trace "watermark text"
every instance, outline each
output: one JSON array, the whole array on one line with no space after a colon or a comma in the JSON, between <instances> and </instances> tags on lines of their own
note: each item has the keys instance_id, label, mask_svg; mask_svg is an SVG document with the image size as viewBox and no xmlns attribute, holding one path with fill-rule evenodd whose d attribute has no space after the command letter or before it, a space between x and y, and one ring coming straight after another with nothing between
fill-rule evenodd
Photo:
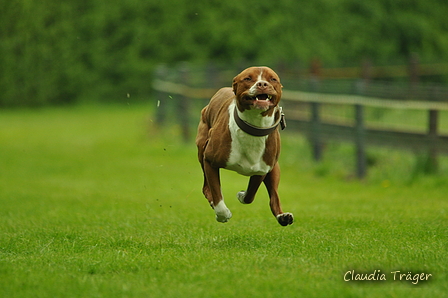
<instances>
[{"instance_id":1,"label":"watermark text","mask_svg":"<svg viewBox=\"0 0 448 298\"><path fill-rule=\"evenodd\" d=\"M388 272L383 272L380 270L375 270L371 272L358 272L355 270L349 270L343 275L343 279L345 282L360 281L369 281L373 282L380 281L400 281L409 282L415 285L422 281L429 281L433 277L432 274L424 272L413 272L409 271L403 272L399 270L392 271Z\"/></svg>"}]
</instances>

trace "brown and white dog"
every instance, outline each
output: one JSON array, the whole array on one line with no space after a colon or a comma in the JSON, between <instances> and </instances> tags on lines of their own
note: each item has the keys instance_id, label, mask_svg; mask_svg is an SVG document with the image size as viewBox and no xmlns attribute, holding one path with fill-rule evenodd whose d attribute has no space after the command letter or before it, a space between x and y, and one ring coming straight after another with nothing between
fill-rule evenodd
<instances>
[{"instance_id":1,"label":"brown and white dog","mask_svg":"<svg viewBox=\"0 0 448 298\"><path fill-rule=\"evenodd\" d=\"M238 200L244 204L251 204L260 185L263 181L270 197L270 207L273 214L282 226L293 224L293 215L282 211L277 190L280 177L280 169L278 163L280 148L280 136L278 130L279 123L283 128L284 124L282 111L278 105L282 94L282 87L278 75L271 69L267 67L252 67L246 69L233 79L233 88L228 87L220 89L212 98L209 103L202 111L196 139L196 144L198 148L198 157L204 173L203 193L216 213L216 220L220 222L227 222L232 216L223 199L220 183L220 168L236 171L237 173L251 177L246 191L240 191L237 195Z\"/></svg>"}]
</instances>

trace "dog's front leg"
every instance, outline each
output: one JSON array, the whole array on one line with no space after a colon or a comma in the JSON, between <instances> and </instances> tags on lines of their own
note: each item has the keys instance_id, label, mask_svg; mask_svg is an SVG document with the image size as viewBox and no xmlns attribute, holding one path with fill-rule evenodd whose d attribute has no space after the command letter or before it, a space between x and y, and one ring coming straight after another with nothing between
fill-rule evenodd
<instances>
[{"instance_id":1,"label":"dog's front leg","mask_svg":"<svg viewBox=\"0 0 448 298\"><path fill-rule=\"evenodd\" d=\"M280 177L280 168L277 162L271 172L267 174L264 180L264 183L267 189L270 199L270 207L273 214L276 218L279 223L283 226L289 225L293 223L293 214L288 212L284 214L281 208L280 200L278 194L278 188Z\"/></svg>"},{"instance_id":2,"label":"dog's front leg","mask_svg":"<svg viewBox=\"0 0 448 298\"><path fill-rule=\"evenodd\" d=\"M244 204L248 204L252 203L255 197L257 191L260 185L264 179L266 175L255 175L250 177L249 183L246 191L242 191L238 192L237 197L240 202Z\"/></svg>"},{"instance_id":3,"label":"dog's front leg","mask_svg":"<svg viewBox=\"0 0 448 298\"><path fill-rule=\"evenodd\" d=\"M212 206L215 212L216 216L216 220L219 222L227 222L232 216L232 214L225 204L224 201L221 190L220 181L220 177L219 168L215 168L211 166L209 162L204 158L204 172L210 193L212 197Z\"/></svg>"}]
</instances>

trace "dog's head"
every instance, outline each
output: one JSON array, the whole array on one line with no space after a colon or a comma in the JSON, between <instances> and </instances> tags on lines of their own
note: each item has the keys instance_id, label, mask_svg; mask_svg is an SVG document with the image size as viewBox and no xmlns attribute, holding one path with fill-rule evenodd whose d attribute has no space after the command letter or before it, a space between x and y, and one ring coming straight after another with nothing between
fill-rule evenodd
<instances>
[{"instance_id":1,"label":"dog's head","mask_svg":"<svg viewBox=\"0 0 448 298\"><path fill-rule=\"evenodd\" d=\"M281 85L279 76L271 69L267 67L250 67L243 71L233 79L233 88L236 98L236 102L239 110L243 111L247 109L257 109L265 111L269 110L278 105L281 98L283 85Z\"/></svg>"}]
</instances>

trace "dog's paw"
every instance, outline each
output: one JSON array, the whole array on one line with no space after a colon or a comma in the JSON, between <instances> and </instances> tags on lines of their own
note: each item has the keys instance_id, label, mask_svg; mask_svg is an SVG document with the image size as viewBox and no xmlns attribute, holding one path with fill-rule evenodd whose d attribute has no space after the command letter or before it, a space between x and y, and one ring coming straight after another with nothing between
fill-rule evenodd
<instances>
[{"instance_id":1,"label":"dog's paw","mask_svg":"<svg viewBox=\"0 0 448 298\"><path fill-rule=\"evenodd\" d=\"M222 214L224 215L218 214L216 214L216 220L219 222L224 223L229 221L232 216L232 214L229 209L229 211L228 214Z\"/></svg>"},{"instance_id":2,"label":"dog's paw","mask_svg":"<svg viewBox=\"0 0 448 298\"><path fill-rule=\"evenodd\" d=\"M220 201L214 208L216 216L216 220L219 222L225 223L226 222L232 217L232 213L231 212L226 206L224 202L225 201Z\"/></svg>"},{"instance_id":3,"label":"dog's paw","mask_svg":"<svg viewBox=\"0 0 448 298\"><path fill-rule=\"evenodd\" d=\"M293 223L294 219L293 214L288 212L280 214L276 217L280 225L284 226L291 225Z\"/></svg>"},{"instance_id":4,"label":"dog's paw","mask_svg":"<svg viewBox=\"0 0 448 298\"><path fill-rule=\"evenodd\" d=\"M239 201L243 204L247 204L244 200L246 195L246 191L241 191L237 193L237 197Z\"/></svg>"}]
</instances>

